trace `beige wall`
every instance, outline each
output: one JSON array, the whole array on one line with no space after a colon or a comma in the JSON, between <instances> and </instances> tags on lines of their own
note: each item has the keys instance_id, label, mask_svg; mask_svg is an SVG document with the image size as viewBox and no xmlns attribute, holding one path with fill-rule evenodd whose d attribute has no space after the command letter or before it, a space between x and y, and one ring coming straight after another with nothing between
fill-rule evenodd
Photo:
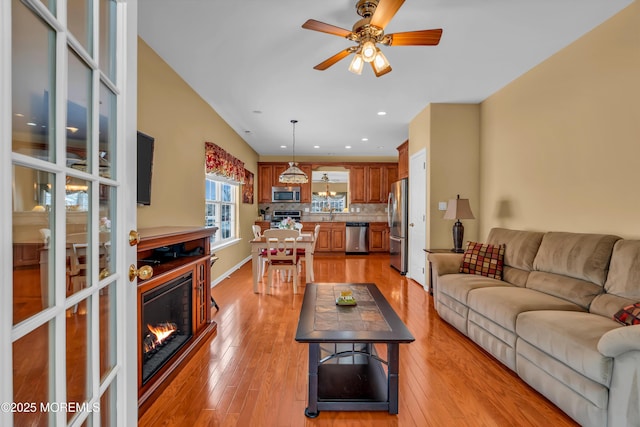
<instances>
[{"instance_id":1,"label":"beige wall","mask_svg":"<svg viewBox=\"0 0 640 427\"><path fill-rule=\"evenodd\" d=\"M491 227L498 226L523 229L613 233L623 237L640 238L640 199L638 188L640 181L640 3L636 1L615 16L487 99L481 106L481 234L484 238Z\"/></svg>"},{"instance_id":2,"label":"beige wall","mask_svg":"<svg viewBox=\"0 0 640 427\"><path fill-rule=\"evenodd\" d=\"M473 212L477 216L479 210L480 188L478 179L479 173L479 104L430 104L411 121L409 128L409 157L423 149L427 150L427 180L426 184L427 206L426 248L448 248L453 246L452 233L453 221L443 219L444 212L438 210L438 203L454 198L459 194L461 198L468 198ZM465 233L464 237L465 241L478 239L478 220L464 220ZM416 185L411 181L410 186Z\"/></svg>"},{"instance_id":3,"label":"beige wall","mask_svg":"<svg viewBox=\"0 0 640 427\"><path fill-rule=\"evenodd\" d=\"M219 115L174 72L143 40L139 39L138 58L138 129L155 138L151 206L138 208L138 228L168 225L189 225L202 226L204 222L204 143L209 140L245 162L245 167L256 175L258 154L236 134ZM240 262L250 254L251 225L257 216L257 203L251 205L240 203L240 218L239 231L243 242L216 252L220 259L212 269L212 279L216 278Z\"/></svg>"}]
</instances>

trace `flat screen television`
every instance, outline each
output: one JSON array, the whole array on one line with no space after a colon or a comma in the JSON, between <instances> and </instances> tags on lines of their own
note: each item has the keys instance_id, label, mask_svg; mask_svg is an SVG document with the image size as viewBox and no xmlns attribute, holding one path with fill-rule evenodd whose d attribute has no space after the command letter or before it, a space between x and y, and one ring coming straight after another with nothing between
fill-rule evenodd
<instances>
[{"instance_id":1,"label":"flat screen television","mask_svg":"<svg viewBox=\"0 0 640 427\"><path fill-rule=\"evenodd\" d=\"M137 132L137 203L140 205L151 205L151 189L153 164L154 142L154 138L141 132Z\"/></svg>"}]
</instances>

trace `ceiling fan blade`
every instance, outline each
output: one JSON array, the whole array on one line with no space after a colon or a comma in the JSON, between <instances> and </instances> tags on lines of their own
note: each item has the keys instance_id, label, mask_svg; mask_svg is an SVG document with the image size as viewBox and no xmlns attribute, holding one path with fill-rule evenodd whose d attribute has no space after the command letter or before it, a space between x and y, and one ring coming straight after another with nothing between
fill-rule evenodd
<instances>
[{"instance_id":1,"label":"ceiling fan blade","mask_svg":"<svg viewBox=\"0 0 640 427\"><path fill-rule=\"evenodd\" d=\"M315 20L309 18L302 26L302 28L317 31L326 33L338 36L345 37L349 36L352 33L349 30Z\"/></svg>"},{"instance_id":2,"label":"ceiling fan blade","mask_svg":"<svg viewBox=\"0 0 640 427\"><path fill-rule=\"evenodd\" d=\"M390 34L386 36L390 40L388 44L391 46L401 46L424 45L438 45L443 31L442 29L432 29L430 30L425 30L405 32Z\"/></svg>"},{"instance_id":3,"label":"ceiling fan blade","mask_svg":"<svg viewBox=\"0 0 640 427\"><path fill-rule=\"evenodd\" d=\"M397 12L404 2L406 0L380 0L370 21L370 25L378 27L384 29Z\"/></svg>"},{"instance_id":4,"label":"ceiling fan blade","mask_svg":"<svg viewBox=\"0 0 640 427\"><path fill-rule=\"evenodd\" d=\"M328 68L344 58L353 52L355 48L351 47L336 54L322 62L314 67L314 69L319 70L324 70Z\"/></svg>"},{"instance_id":5,"label":"ceiling fan blade","mask_svg":"<svg viewBox=\"0 0 640 427\"><path fill-rule=\"evenodd\" d=\"M377 70L372 61L371 64L370 62L373 71L377 78L378 77L382 76L392 71L392 67L390 65L383 69L379 72Z\"/></svg>"}]
</instances>

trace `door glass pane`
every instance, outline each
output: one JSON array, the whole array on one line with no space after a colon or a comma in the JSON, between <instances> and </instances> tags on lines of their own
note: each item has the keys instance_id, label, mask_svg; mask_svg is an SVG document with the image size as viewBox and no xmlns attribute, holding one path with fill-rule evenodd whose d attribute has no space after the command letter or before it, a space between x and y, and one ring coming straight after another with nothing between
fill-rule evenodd
<instances>
[{"instance_id":1,"label":"door glass pane","mask_svg":"<svg viewBox=\"0 0 640 427\"><path fill-rule=\"evenodd\" d=\"M100 200L99 225L100 236L99 251L99 278L103 279L111 275L115 270L115 255L114 251L115 247L112 243L112 236L116 236L116 225L114 221L116 213L116 191L115 187L101 184L99 187Z\"/></svg>"},{"instance_id":2,"label":"door glass pane","mask_svg":"<svg viewBox=\"0 0 640 427\"><path fill-rule=\"evenodd\" d=\"M99 39L100 47L100 52L99 65L101 70L108 76L110 80L115 82L115 48L116 29L115 25L116 21L116 3L112 0L100 0L100 8L99 12L100 16Z\"/></svg>"},{"instance_id":3,"label":"door glass pane","mask_svg":"<svg viewBox=\"0 0 640 427\"><path fill-rule=\"evenodd\" d=\"M116 427L116 418L115 414L116 404L116 386L117 380L114 380L101 397L100 402L100 413L101 427Z\"/></svg>"},{"instance_id":4,"label":"door glass pane","mask_svg":"<svg viewBox=\"0 0 640 427\"><path fill-rule=\"evenodd\" d=\"M69 49L69 75L66 130L67 150L67 165L73 168L91 173L91 162L88 158L89 148L89 143L91 136L91 99L90 95L91 91L92 74L89 68L73 50Z\"/></svg>"},{"instance_id":5,"label":"door glass pane","mask_svg":"<svg viewBox=\"0 0 640 427\"><path fill-rule=\"evenodd\" d=\"M12 147L13 151L51 161L55 161L54 132L55 68L55 32L47 25L36 17L18 0L12 0Z\"/></svg>"},{"instance_id":6,"label":"door glass pane","mask_svg":"<svg viewBox=\"0 0 640 427\"><path fill-rule=\"evenodd\" d=\"M100 381L104 380L114 366L116 362L116 283L114 282L100 291L99 303L100 311L99 321L100 345Z\"/></svg>"},{"instance_id":7,"label":"door glass pane","mask_svg":"<svg viewBox=\"0 0 640 427\"><path fill-rule=\"evenodd\" d=\"M53 251L48 249L54 245L52 231L53 225L53 199L51 195L54 187L54 175L49 173L21 166L13 166L13 190L12 195L13 215L13 322L16 324L52 305L53 297L53 276L54 270Z\"/></svg>"},{"instance_id":8,"label":"door glass pane","mask_svg":"<svg viewBox=\"0 0 640 427\"><path fill-rule=\"evenodd\" d=\"M38 409L34 411L28 410L14 412L14 426L39 426L54 425L52 418L55 412L40 411L41 405L53 400L49 393L52 385L49 380L52 374L50 370L52 358L49 354L53 352L53 346L49 343L53 332L53 321L41 326L13 343L13 402L24 402L30 405L34 403Z\"/></svg>"},{"instance_id":9,"label":"door glass pane","mask_svg":"<svg viewBox=\"0 0 640 427\"><path fill-rule=\"evenodd\" d=\"M91 387L89 358L88 348L89 340L91 296L70 309L66 319L66 368L67 402L76 402L81 404L88 400ZM68 419L76 415L74 412L69 412Z\"/></svg>"},{"instance_id":10,"label":"door glass pane","mask_svg":"<svg viewBox=\"0 0 640 427\"><path fill-rule=\"evenodd\" d=\"M100 101L99 134L99 174L103 177L116 179L116 172L111 162L115 159L116 129L116 96L104 83L100 83Z\"/></svg>"},{"instance_id":11,"label":"door glass pane","mask_svg":"<svg viewBox=\"0 0 640 427\"><path fill-rule=\"evenodd\" d=\"M66 242L67 272L66 295L69 296L90 285L91 271L91 249L88 231L90 227L89 216L90 197L89 182L71 177L67 177L66 192L66 223L67 231Z\"/></svg>"},{"instance_id":12,"label":"door glass pane","mask_svg":"<svg viewBox=\"0 0 640 427\"><path fill-rule=\"evenodd\" d=\"M91 55L93 54L92 41L92 0L67 0L67 10L68 28L75 38L80 42L87 52Z\"/></svg>"}]
</instances>

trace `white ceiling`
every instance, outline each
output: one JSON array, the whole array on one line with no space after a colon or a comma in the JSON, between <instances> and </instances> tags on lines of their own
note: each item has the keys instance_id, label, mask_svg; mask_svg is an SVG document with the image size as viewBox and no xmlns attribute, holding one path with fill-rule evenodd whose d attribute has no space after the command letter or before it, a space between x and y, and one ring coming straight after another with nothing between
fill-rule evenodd
<instances>
[{"instance_id":1,"label":"white ceiling","mask_svg":"<svg viewBox=\"0 0 640 427\"><path fill-rule=\"evenodd\" d=\"M295 155L374 156L396 156L396 147L408 138L408 123L430 103L478 103L625 7L632 0L407 0L385 29L386 33L440 28L444 30L439 46L381 46L394 71L377 79L368 66L359 77L347 71L351 55L324 71L313 70L314 66L354 43L340 37L304 29L300 26L310 18L348 29L360 18L355 11L356 0L303 1L299 0L139 0L139 34L259 155L290 155L293 136L290 120L297 119ZM386 116L378 116L377 111L387 111Z\"/></svg>"}]
</instances>

